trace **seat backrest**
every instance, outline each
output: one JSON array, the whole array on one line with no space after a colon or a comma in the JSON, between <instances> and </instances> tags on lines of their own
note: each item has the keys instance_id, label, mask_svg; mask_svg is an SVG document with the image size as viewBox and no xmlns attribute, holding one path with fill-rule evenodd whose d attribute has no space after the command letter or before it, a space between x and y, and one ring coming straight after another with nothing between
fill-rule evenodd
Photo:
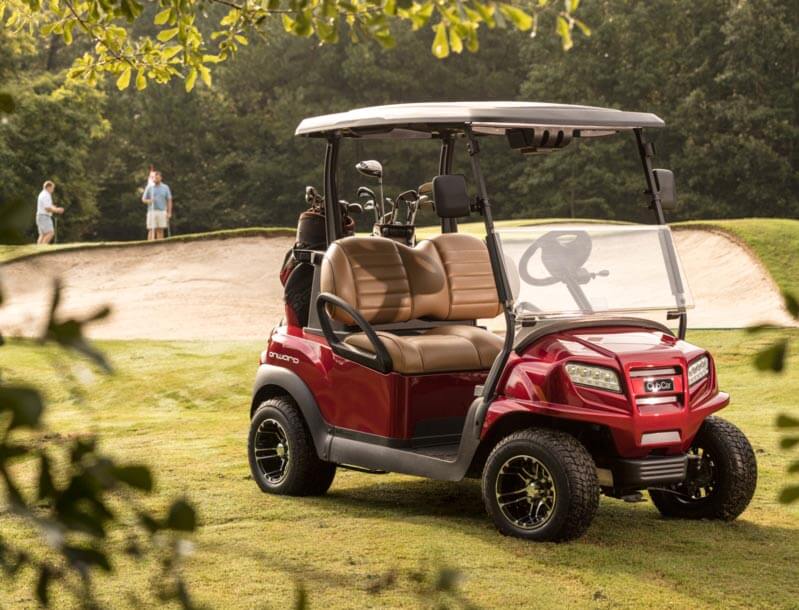
<instances>
[{"instance_id":1,"label":"seat backrest","mask_svg":"<svg viewBox=\"0 0 799 610\"><path fill-rule=\"evenodd\" d=\"M327 250L321 266L320 289L342 298L360 312L369 323L376 324L403 322L417 318L440 320L464 320L493 317L501 311L485 244L475 236L454 233L441 235L421 242L413 248L389 239L377 237L350 237L335 241ZM333 318L346 324L353 324L351 317L339 308L328 307Z\"/></svg>"}]
</instances>

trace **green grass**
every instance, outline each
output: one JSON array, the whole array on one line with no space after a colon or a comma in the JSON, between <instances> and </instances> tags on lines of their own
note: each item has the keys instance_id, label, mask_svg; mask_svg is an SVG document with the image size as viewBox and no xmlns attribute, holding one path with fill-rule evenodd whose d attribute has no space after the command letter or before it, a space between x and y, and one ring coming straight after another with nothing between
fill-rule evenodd
<instances>
[{"instance_id":1,"label":"green grass","mask_svg":"<svg viewBox=\"0 0 799 610\"><path fill-rule=\"evenodd\" d=\"M280 227L252 227L246 228L231 229L208 232L177 235L158 242L152 242L144 240L117 242L87 242L63 243L44 246L39 246L35 244L13 245L0 245L0 263L46 254L55 251L70 251L109 247L146 247L156 244L165 243L173 243L242 237L257 237L290 236L295 234L295 229Z\"/></svg>"},{"instance_id":2,"label":"green grass","mask_svg":"<svg viewBox=\"0 0 799 610\"><path fill-rule=\"evenodd\" d=\"M485 608L578 607L617 608L796 607L797 567L799 563L799 506L782 507L774 499L785 481L789 454L779 449L774 423L776 413L795 410L799 384L799 354L792 353L787 374L779 376L757 374L751 365L752 353L776 337L776 331L752 337L743 331L693 332L688 338L712 350L719 361L721 385L734 396L724 416L743 428L756 449L760 470L758 490L750 508L734 523L664 521L649 502L632 505L603 497L596 519L585 537L570 544L532 544L498 535L483 511L478 482L444 483L397 475L376 476L340 470L329 494L321 498L274 497L260 493L249 475L246 456L249 392L262 342L217 344L193 342L108 342L101 344L119 371L112 377L98 377L87 388L86 405L79 404L62 383L64 368L53 361L59 352L17 342L0 350L0 365L6 381L24 379L44 387L49 401L46 421L61 435L96 428L106 450L122 459L150 463L157 473L157 493L148 503L161 508L174 495L185 494L197 505L202 521L195 552L187 566L188 581L197 601L221 608L284 607L292 603L297 581L304 581L312 608L412 607L433 605L417 597L409 573L442 565L458 567L462 574L461 590L469 600ZM109 606L123 606L128 591L147 591L149 570L134 567L123 575L99 580L98 595ZM0 515L0 536L36 549L29 531L8 514ZM33 607L30 582L4 589L2 607ZM397 580L377 594L368 590L392 570ZM782 332L799 340L799 330Z\"/></svg>"},{"instance_id":3,"label":"green grass","mask_svg":"<svg viewBox=\"0 0 799 610\"><path fill-rule=\"evenodd\" d=\"M742 219L709 221L692 221L675 224L676 228L700 228L725 232L747 245L766 267L780 288L799 296L799 220L770 218L746 218Z\"/></svg>"}]
</instances>

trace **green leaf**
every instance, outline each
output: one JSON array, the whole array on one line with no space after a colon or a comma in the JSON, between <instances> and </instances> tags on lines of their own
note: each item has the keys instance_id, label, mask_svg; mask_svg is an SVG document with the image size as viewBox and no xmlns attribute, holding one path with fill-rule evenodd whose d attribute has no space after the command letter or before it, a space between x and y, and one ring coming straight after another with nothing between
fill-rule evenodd
<instances>
[{"instance_id":1,"label":"green leaf","mask_svg":"<svg viewBox=\"0 0 799 610\"><path fill-rule=\"evenodd\" d=\"M211 77L211 73L209 69L205 66L200 63L197 67L198 71L203 82L207 87L211 87L212 82Z\"/></svg>"},{"instance_id":2,"label":"green leaf","mask_svg":"<svg viewBox=\"0 0 799 610\"><path fill-rule=\"evenodd\" d=\"M308 597L307 592L303 583L299 581L296 586L296 589L294 605L294 610L307 610L309 607Z\"/></svg>"},{"instance_id":3,"label":"green leaf","mask_svg":"<svg viewBox=\"0 0 799 610\"><path fill-rule=\"evenodd\" d=\"M451 27L449 33L449 42L451 50L455 53L460 54L463 50L463 42L455 27Z\"/></svg>"},{"instance_id":4,"label":"green leaf","mask_svg":"<svg viewBox=\"0 0 799 610\"><path fill-rule=\"evenodd\" d=\"M0 113L12 114L15 110L15 103L13 98L10 94L6 93L0 92Z\"/></svg>"},{"instance_id":5,"label":"green leaf","mask_svg":"<svg viewBox=\"0 0 799 610\"><path fill-rule=\"evenodd\" d=\"M142 465L129 465L127 466L118 466L113 469L113 474L117 480L122 482L131 487L147 492L153 491L153 479L149 468Z\"/></svg>"},{"instance_id":6,"label":"green leaf","mask_svg":"<svg viewBox=\"0 0 799 610\"><path fill-rule=\"evenodd\" d=\"M799 427L799 419L783 414L779 414L776 420L776 426L779 428L792 428Z\"/></svg>"},{"instance_id":7,"label":"green leaf","mask_svg":"<svg viewBox=\"0 0 799 610\"><path fill-rule=\"evenodd\" d=\"M196 530L196 513L192 506L185 500L179 499L174 502L170 508L166 524L168 528L173 530L191 532Z\"/></svg>"},{"instance_id":8,"label":"green leaf","mask_svg":"<svg viewBox=\"0 0 799 610\"><path fill-rule=\"evenodd\" d=\"M168 60L172 58L184 49L180 45L175 45L165 48L162 52L162 57L164 60Z\"/></svg>"},{"instance_id":9,"label":"green leaf","mask_svg":"<svg viewBox=\"0 0 799 610\"><path fill-rule=\"evenodd\" d=\"M169 19L172 13L172 8L166 8L155 15L154 20L154 25L164 25Z\"/></svg>"},{"instance_id":10,"label":"green leaf","mask_svg":"<svg viewBox=\"0 0 799 610\"><path fill-rule=\"evenodd\" d=\"M148 514L144 513L139 513L138 517L141 524L150 534L154 534L160 530L161 526L158 521Z\"/></svg>"},{"instance_id":11,"label":"green leaf","mask_svg":"<svg viewBox=\"0 0 799 610\"><path fill-rule=\"evenodd\" d=\"M132 71L132 67L127 67L122 73L117 80L116 83L117 88L121 91L127 89L128 85L129 87Z\"/></svg>"},{"instance_id":12,"label":"green leaf","mask_svg":"<svg viewBox=\"0 0 799 610\"><path fill-rule=\"evenodd\" d=\"M573 47L573 43L571 33L571 29L567 20L563 16L558 16L556 22L556 33L561 37L562 47L564 51L568 51Z\"/></svg>"},{"instance_id":13,"label":"green leaf","mask_svg":"<svg viewBox=\"0 0 799 610\"><path fill-rule=\"evenodd\" d=\"M799 500L799 485L796 485L783 488L778 498L780 503L787 504L792 503Z\"/></svg>"},{"instance_id":14,"label":"green leaf","mask_svg":"<svg viewBox=\"0 0 799 610\"><path fill-rule=\"evenodd\" d=\"M39 426L44 407L40 394L34 388L17 386L0 387L0 411L10 411L12 415L9 429L25 427L30 428L35 428Z\"/></svg>"},{"instance_id":15,"label":"green leaf","mask_svg":"<svg viewBox=\"0 0 799 610\"><path fill-rule=\"evenodd\" d=\"M77 567L88 566L96 566L107 572L111 572L111 565L105 553L89 547L66 546L63 551L69 562Z\"/></svg>"},{"instance_id":16,"label":"green leaf","mask_svg":"<svg viewBox=\"0 0 799 610\"><path fill-rule=\"evenodd\" d=\"M137 72L136 81L136 86L137 90L144 90L147 86L147 80L143 69L141 69Z\"/></svg>"},{"instance_id":17,"label":"green leaf","mask_svg":"<svg viewBox=\"0 0 799 610\"><path fill-rule=\"evenodd\" d=\"M49 459L46 453L42 452L40 459L40 471L38 483L38 499L41 500L48 498L54 497L56 489L52 476Z\"/></svg>"},{"instance_id":18,"label":"green leaf","mask_svg":"<svg viewBox=\"0 0 799 610\"><path fill-rule=\"evenodd\" d=\"M791 315L796 319L799 320L799 299L794 295L786 291L782 292L786 308Z\"/></svg>"},{"instance_id":19,"label":"green leaf","mask_svg":"<svg viewBox=\"0 0 799 610\"><path fill-rule=\"evenodd\" d=\"M574 23L581 31L584 36L590 37L592 33L590 28L582 21L576 18L572 18Z\"/></svg>"},{"instance_id":20,"label":"green leaf","mask_svg":"<svg viewBox=\"0 0 799 610\"><path fill-rule=\"evenodd\" d=\"M783 449L790 449L798 445L799 445L799 437L789 437L785 436L780 441L780 447Z\"/></svg>"},{"instance_id":21,"label":"green leaf","mask_svg":"<svg viewBox=\"0 0 799 610\"><path fill-rule=\"evenodd\" d=\"M185 88L186 92L191 92L195 85L198 73L196 68L192 67L189 71L185 83Z\"/></svg>"},{"instance_id":22,"label":"green leaf","mask_svg":"<svg viewBox=\"0 0 799 610\"><path fill-rule=\"evenodd\" d=\"M443 22L439 22L433 28L436 33L432 46L432 52L437 58L442 59L447 57L450 51L447 36L446 26Z\"/></svg>"},{"instance_id":23,"label":"green leaf","mask_svg":"<svg viewBox=\"0 0 799 610\"><path fill-rule=\"evenodd\" d=\"M788 344L787 339L781 339L772 345L762 350L756 354L754 361L755 366L758 370L765 371L770 371L780 373L784 370Z\"/></svg>"},{"instance_id":24,"label":"green leaf","mask_svg":"<svg viewBox=\"0 0 799 610\"><path fill-rule=\"evenodd\" d=\"M49 586L53 573L51 569L48 565L45 564L41 566L36 586L36 596L42 606L49 607Z\"/></svg>"},{"instance_id":25,"label":"green leaf","mask_svg":"<svg viewBox=\"0 0 799 610\"><path fill-rule=\"evenodd\" d=\"M165 29L158 33L157 39L162 42L166 42L170 40L176 36L180 30L177 26L173 28Z\"/></svg>"},{"instance_id":26,"label":"green leaf","mask_svg":"<svg viewBox=\"0 0 799 610\"><path fill-rule=\"evenodd\" d=\"M533 17L524 11L514 6L506 4L502 4L499 8L503 15L509 19L513 23L515 27L521 31L526 31L531 29L533 25Z\"/></svg>"}]
</instances>

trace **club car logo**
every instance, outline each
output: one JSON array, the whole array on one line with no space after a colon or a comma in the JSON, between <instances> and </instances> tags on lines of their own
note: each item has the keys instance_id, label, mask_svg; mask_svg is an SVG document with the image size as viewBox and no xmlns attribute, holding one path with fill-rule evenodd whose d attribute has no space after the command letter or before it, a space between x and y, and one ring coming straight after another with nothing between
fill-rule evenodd
<instances>
[{"instance_id":1,"label":"club car logo","mask_svg":"<svg viewBox=\"0 0 799 610\"><path fill-rule=\"evenodd\" d=\"M269 358L277 360L291 363L296 365L299 364L299 359L295 357L270 351L268 354Z\"/></svg>"},{"instance_id":2,"label":"club car logo","mask_svg":"<svg viewBox=\"0 0 799 610\"><path fill-rule=\"evenodd\" d=\"M669 379L664 379L662 380L649 380L645 382L645 391L649 393L666 392L670 392L674 390L674 384L673 380Z\"/></svg>"}]
</instances>

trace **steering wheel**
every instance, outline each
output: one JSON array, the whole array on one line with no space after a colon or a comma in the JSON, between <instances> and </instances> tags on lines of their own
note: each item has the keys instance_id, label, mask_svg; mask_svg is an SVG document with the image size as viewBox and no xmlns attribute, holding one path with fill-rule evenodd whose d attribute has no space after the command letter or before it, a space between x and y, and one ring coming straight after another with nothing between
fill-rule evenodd
<instances>
[{"instance_id":1,"label":"steering wheel","mask_svg":"<svg viewBox=\"0 0 799 610\"><path fill-rule=\"evenodd\" d=\"M520 258L519 265L519 274L525 282L533 285L544 286L575 279L579 283L584 283L591 279L589 274L583 267L590 255L592 248L592 242L588 232L579 230L553 230L536 239ZM543 265L552 277L544 278L535 278L530 274L528 269L530 261L540 248Z\"/></svg>"}]
</instances>

